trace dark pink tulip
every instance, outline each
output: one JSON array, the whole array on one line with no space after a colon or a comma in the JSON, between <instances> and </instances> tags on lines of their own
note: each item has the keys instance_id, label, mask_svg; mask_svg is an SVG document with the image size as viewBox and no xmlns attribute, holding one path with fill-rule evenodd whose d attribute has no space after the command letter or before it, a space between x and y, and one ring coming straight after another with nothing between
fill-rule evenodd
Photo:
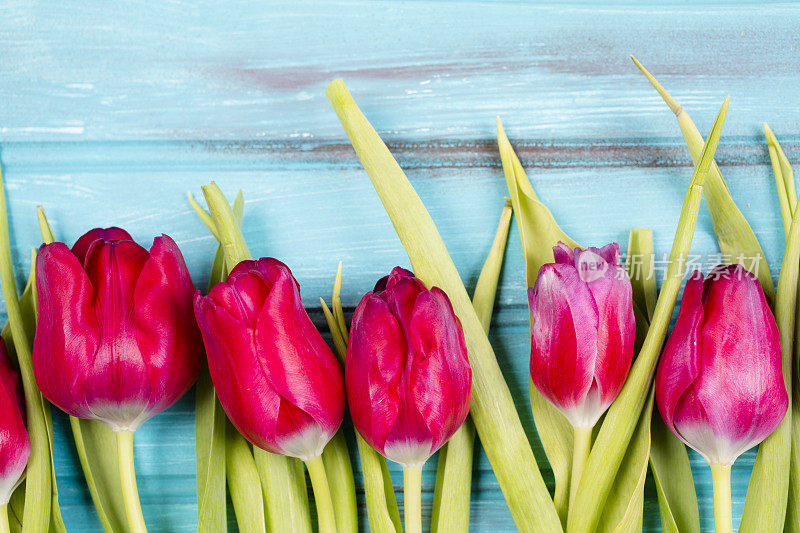
<instances>
[{"instance_id":1,"label":"dark pink tulip","mask_svg":"<svg viewBox=\"0 0 800 533\"><path fill-rule=\"evenodd\" d=\"M205 298L197 291L193 305L206 347L210 373L221 403L233 424L252 443L269 452L296 457L306 460L320 455L324 447L337 431L343 419L345 398L341 367L303 308L298 284L288 267L276 259L264 258L239 262L225 282L217 284Z\"/></svg>"},{"instance_id":2,"label":"dark pink tulip","mask_svg":"<svg viewBox=\"0 0 800 533\"><path fill-rule=\"evenodd\" d=\"M538 391L547 399L576 427L592 427L617 396L625 381L632 361L635 332L631 285L627 272L620 265L619 247L615 242L601 248L571 249L560 242L554 248L555 262L541 266L535 285L528 292L531 315L531 347L530 376Z\"/></svg>"},{"instance_id":3,"label":"dark pink tulip","mask_svg":"<svg viewBox=\"0 0 800 533\"><path fill-rule=\"evenodd\" d=\"M4 341L0 338L0 505L7 504L25 469L31 451L30 442L25 423L23 392L16 372L11 365Z\"/></svg>"},{"instance_id":4,"label":"dark pink tulip","mask_svg":"<svg viewBox=\"0 0 800 533\"><path fill-rule=\"evenodd\" d=\"M345 368L348 401L355 427L368 443L386 457L405 466L415 466L423 463L454 434L464 421L469 411L472 377L462 328L446 294L436 287L428 290L423 283L406 270L396 266L390 275L380 280L372 291L363 297L353 316Z\"/></svg>"},{"instance_id":5,"label":"dark pink tulip","mask_svg":"<svg viewBox=\"0 0 800 533\"><path fill-rule=\"evenodd\" d=\"M49 401L73 416L102 421L116 431L134 431L146 420L174 404L191 386L197 378L202 364L202 345L192 308L193 285L181 252L171 238L165 235L156 237L149 252L133 241L128 233L118 228L92 229L79 239L71 250L63 243L46 244L40 248L36 263L36 282L38 307L37 330L33 352L33 365L38 386Z\"/></svg>"},{"instance_id":6,"label":"dark pink tulip","mask_svg":"<svg viewBox=\"0 0 800 533\"><path fill-rule=\"evenodd\" d=\"M740 454L763 440L780 424L787 410L788 398L782 375L780 342L776 324L757 278L738 265L716 267L704 282L701 272L694 272L686 284L678 318L662 355L656 375L656 401L665 423L678 437L705 457L709 463L732 464Z\"/></svg>"}]
</instances>

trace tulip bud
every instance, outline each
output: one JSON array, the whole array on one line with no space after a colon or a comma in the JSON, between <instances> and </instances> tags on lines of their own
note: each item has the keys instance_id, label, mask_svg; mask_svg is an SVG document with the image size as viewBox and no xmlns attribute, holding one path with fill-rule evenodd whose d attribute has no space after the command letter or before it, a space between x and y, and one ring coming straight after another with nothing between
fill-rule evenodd
<instances>
[{"instance_id":1,"label":"tulip bud","mask_svg":"<svg viewBox=\"0 0 800 533\"><path fill-rule=\"evenodd\" d=\"M655 378L656 401L665 423L679 438L702 455L711 464L731 465L740 454L759 443L778 427L787 411L788 397L782 375L781 350L777 326L757 278L739 265L717 266L704 281L701 272L694 272L686 284L678 318L662 355Z\"/></svg>"},{"instance_id":2,"label":"tulip bud","mask_svg":"<svg viewBox=\"0 0 800 533\"><path fill-rule=\"evenodd\" d=\"M191 386L198 377L202 362L202 344L192 311L193 285L181 253L173 240L165 235L156 237L149 252L133 241L128 233L118 228L92 229L79 239L70 251L64 243L45 244L39 250L36 263L36 282L38 309L37 328L32 357L36 381L44 396L52 403L73 416L101 421L116 431L134 431L146 420L174 404Z\"/></svg>"},{"instance_id":3,"label":"tulip bud","mask_svg":"<svg viewBox=\"0 0 800 533\"><path fill-rule=\"evenodd\" d=\"M396 267L390 275L380 280L372 291L363 297L353 316L345 367L348 402L355 427L366 441L384 456L405 466L420 466L454 434L464 421L469 411L472 378L463 331L446 294L438 288L427 289L423 283L406 270Z\"/></svg>"},{"instance_id":4,"label":"tulip bud","mask_svg":"<svg viewBox=\"0 0 800 533\"><path fill-rule=\"evenodd\" d=\"M26 467L31 450L30 442L25 423L23 392L16 372L11 365L4 341L0 338L0 507L8 503L13 491L18 484Z\"/></svg>"},{"instance_id":5,"label":"tulip bud","mask_svg":"<svg viewBox=\"0 0 800 533\"><path fill-rule=\"evenodd\" d=\"M572 249L560 242L553 249L556 262L543 265L533 288L528 291L531 316L531 346L530 377L537 390L577 428L591 428L614 400L624 384L632 361L635 332L631 284L627 273L620 263L619 246L615 243L600 248Z\"/></svg>"},{"instance_id":6,"label":"tulip bud","mask_svg":"<svg viewBox=\"0 0 800 533\"><path fill-rule=\"evenodd\" d=\"M204 298L198 290L194 299L195 311L207 351L209 370L222 406L233 424L253 444L270 452L308 460L319 456L342 422L345 402L341 366L303 308L298 284L288 267L276 259L264 258L239 262L224 283L218 283Z\"/></svg>"}]
</instances>

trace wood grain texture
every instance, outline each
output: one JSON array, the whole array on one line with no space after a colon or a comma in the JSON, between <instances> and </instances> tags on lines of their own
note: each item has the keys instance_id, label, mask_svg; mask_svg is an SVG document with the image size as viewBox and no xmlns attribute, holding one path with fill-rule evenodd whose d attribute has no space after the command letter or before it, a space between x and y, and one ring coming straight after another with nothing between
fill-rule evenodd
<instances>
[{"instance_id":1,"label":"wood grain texture","mask_svg":"<svg viewBox=\"0 0 800 533\"><path fill-rule=\"evenodd\" d=\"M185 201L185 192L215 179L230 197L240 188L245 191L245 235L254 254L278 256L293 268L316 325L325 328L317 298L329 297L337 262L344 261L343 305L351 309L377 279L395 265L408 263L399 241L324 96L325 83L342 75L367 116L384 136L431 213L467 286L473 287L491 242L506 188L494 139L495 116L500 114L537 191L567 233L582 243L626 242L630 227L652 227L657 256L668 252L692 164L670 113L627 57L633 52L685 106L705 134L725 93L733 97L717 159L737 203L754 228L775 275L782 259L783 235L761 122L770 122L791 160L800 160L800 8L790 5L737 2L696 7L668 1L598 7L574 2L362 1L105 3L10 0L0 5L0 148L10 207L12 238L20 282L28 271L30 247L39 245L34 207L43 203L58 238L70 242L91 226L120 224L146 245L162 231L178 241L198 286L205 286L216 244ZM187 398L143 426L134 441L141 499L151 532L196 530L193 398ZM553 481L534 431L527 397L528 333L524 272L518 235L512 227L491 337L548 484ZM70 532L100 532L63 416L55 415L55 460L64 517ZM485 456L479 453L474 480L471 523L474 531L512 531L514 527ZM691 453L704 530L712 531L711 474L698 455ZM693 250L706 270L717 250L708 215L702 210ZM734 466L734 523L738 522L755 453L749 451ZM645 530L659 530L656 491L648 479L645 507ZM424 515L429 514L435 461L430 461L424 475Z\"/></svg>"}]
</instances>

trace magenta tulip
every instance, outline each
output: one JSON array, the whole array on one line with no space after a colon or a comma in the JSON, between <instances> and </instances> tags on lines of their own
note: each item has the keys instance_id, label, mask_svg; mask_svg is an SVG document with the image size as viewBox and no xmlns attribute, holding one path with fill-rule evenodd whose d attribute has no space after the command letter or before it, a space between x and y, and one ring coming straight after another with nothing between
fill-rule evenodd
<instances>
[{"instance_id":1,"label":"magenta tulip","mask_svg":"<svg viewBox=\"0 0 800 533\"><path fill-rule=\"evenodd\" d=\"M462 424L469 412L472 376L462 327L446 294L438 288L427 289L423 283L406 270L396 267L362 298L353 316L345 366L348 403L356 429L367 442L384 456L403 465L405 481L405 510L406 532L421 531L420 492L422 464L454 434Z\"/></svg>"},{"instance_id":2,"label":"magenta tulip","mask_svg":"<svg viewBox=\"0 0 800 533\"><path fill-rule=\"evenodd\" d=\"M8 503L14 489L18 484L26 467L31 450L30 442L25 423L25 412L22 389L17 374L11 364L4 341L0 338L0 507L5 507Z\"/></svg>"},{"instance_id":3,"label":"magenta tulip","mask_svg":"<svg viewBox=\"0 0 800 533\"><path fill-rule=\"evenodd\" d=\"M528 290L531 319L531 344L530 375L532 383L545 399L563 414L574 429L572 472L570 484L570 502L574 499L591 447L592 428L618 395L627 377L632 360L635 334L631 284L627 272L620 264L619 246L615 242L601 248L571 249L560 241L553 249L555 262L543 265L540 269L534 287Z\"/></svg>"},{"instance_id":4,"label":"magenta tulip","mask_svg":"<svg viewBox=\"0 0 800 533\"><path fill-rule=\"evenodd\" d=\"M396 267L389 276L379 281L374 290L363 297L354 314L346 361L346 378L348 401L355 426L367 442L386 457L403 465L422 464L454 434L464 421L469 411L472 376L462 328L445 293L436 287L429 289L409 272Z\"/></svg>"},{"instance_id":5,"label":"magenta tulip","mask_svg":"<svg viewBox=\"0 0 800 533\"><path fill-rule=\"evenodd\" d=\"M694 272L686 284L678 318L662 355L655 378L656 401L663 420L676 436L703 456L712 467L716 532L732 532L730 481L731 466L740 454L759 443L780 425L788 409L788 396L782 374L781 350L777 326L758 280L740 265L721 266L715 268L704 281L701 272Z\"/></svg>"},{"instance_id":6,"label":"magenta tulip","mask_svg":"<svg viewBox=\"0 0 800 533\"><path fill-rule=\"evenodd\" d=\"M319 456L343 421L345 397L341 368L336 358L311 321L302 305L298 284L288 267L276 259L263 258L256 261L243 261L235 267L226 281L216 285L205 298L197 291L194 301L195 311L207 351L209 370L222 406L236 428L255 445L270 452L308 460Z\"/></svg>"},{"instance_id":7,"label":"magenta tulip","mask_svg":"<svg viewBox=\"0 0 800 533\"><path fill-rule=\"evenodd\" d=\"M686 284L678 318L663 353L656 375L656 401L665 423L681 440L704 456L709 463L731 465L740 454L762 441L780 424L787 410L788 398L782 375L781 350L776 323L757 278L738 265L716 267L704 282L701 272L695 272Z\"/></svg>"},{"instance_id":8,"label":"magenta tulip","mask_svg":"<svg viewBox=\"0 0 800 533\"><path fill-rule=\"evenodd\" d=\"M562 413L574 427L592 427L614 400L623 386L632 361L635 332L631 285L627 272L620 265L619 246L615 243L600 248L572 249L560 242L554 248L555 262L541 266L535 285L528 292L531 315L531 346L530 377L539 392Z\"/></svg>"},{"instance_id":9,"label":"magenta tulip","mask_svg":"<svg viewBox=\"0 0 800 533\"><path fill-rule=\"evenodd\" d=\"M149 418L173 405L191 386L198 376L202 362L202 343L192 310L193 285L183 258L174 241L166 235L156 237L149 252L133 241L128 233L118 228L92 229L79 239L71 250L63 243L46 244L40 248L36 263L36 282L38 307L37 330L33 351L33 365L38 386L49 401L73 416L102 421L116 431L133 431Z\"/></svg>"}]
</instances>

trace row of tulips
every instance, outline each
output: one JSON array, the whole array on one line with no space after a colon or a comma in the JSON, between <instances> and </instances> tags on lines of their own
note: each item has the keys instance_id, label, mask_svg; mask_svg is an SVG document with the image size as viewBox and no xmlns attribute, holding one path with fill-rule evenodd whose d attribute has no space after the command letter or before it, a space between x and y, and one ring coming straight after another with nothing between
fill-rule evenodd
<instances>
[{"instance_id":1,"label":"row of tulips","mask_svg":"<svg viewBox=\"0 0 800 533\"><path fill-rule=\"evenodd\" d=\"M133 467L133 434L145 421L174 404L197 380L199 531L224 531L227 490L241 531L311 531L302 460L312 485L319 531L329 533L357 531L353 475L342 425L347 405L356 433L372 530L400 532L399 513L384 457L403 466L405 531L421 532L421 466L440 448L432 531L467 530L472 459L476 428L520 531L600 531L641 529L643 480L649 464L656 480L665 531L699 531L698 505L677 492L692 484L686 451L675 437L701 454L713 469L716 530L731 531L730 468L739 455L762 441L745 508L742 531L799 531L795 474L800 431L792 431L792 382L800 378L792 353L800 244L800 217L791 215L797 202L788 162L773 137L769 137L788 243L776 294L770 276L736 263L689 275L675 327L660 354L681 283L701 197L705 191L716 227L729 228L720 245L746 255L751 232L730 200L713 159L727 108L726 99L707 141L689 142L696 162L660 295L648 274L623 267L618 244L581 248L561 230L535 194L498 122L501 157L525 255L531 323L531 401L538 433L556 478L555 494L548 494L486 335L510 217L508 207L471 302L432 222L401 170L339 81L327 92L408 252L415 272L396 267L359 301L348 332L338 295L341 271L337 277L332 311L322 302L338 359L302 307L299 284L286 265L274 258L253 259L241 231L242 196L231 206L214 183L203 189L209 211L190 201L219 243L209 294L196 290L178 246L166 234L156 238L148 252L121 228L91 229L70 247L55 240L41 211L42 245L35 254L31 280L20 300L13 282L7 222L0 232L0 272L9 315L9 353L0 342L0 530L63 531L52 469L52 436L46 400L70 415L76 444L100 519L108 531L146 532ZM628 249L653 253L650 233L634 229ZM114 476L106 472L109 437L116 451ZM121 503L126 520L116 523L113 509ZM35 336L25 317L35 316Z\"/></svg>"}]
</instances>

